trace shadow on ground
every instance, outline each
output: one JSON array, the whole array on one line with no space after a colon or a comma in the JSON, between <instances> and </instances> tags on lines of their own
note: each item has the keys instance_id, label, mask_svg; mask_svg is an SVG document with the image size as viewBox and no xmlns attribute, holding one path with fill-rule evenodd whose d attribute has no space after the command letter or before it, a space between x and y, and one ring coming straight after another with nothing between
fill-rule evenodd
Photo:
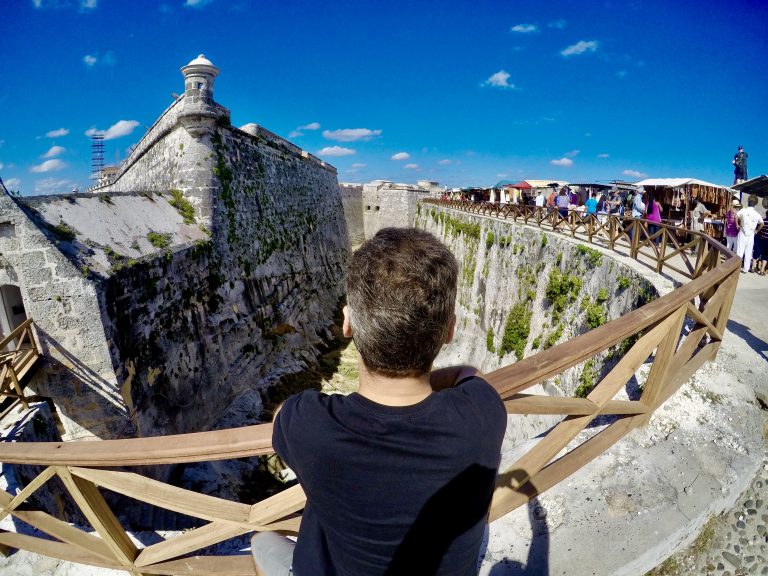
<instances>
[{"instance_id":1,"label":"shadow on ground","mask_svg":"<svg viewBox=\"0 0 768 576\"><path fill-rule=\"evenodd\" d=\"M534 498L527 503L528 516L532 531L532 538L527 558L525 563L514 560L504 559L495 564L489 572L489 576L537 576L549 574L549 562L550 534L546 518L547 514L546 510L541 504L538 499Z\"/></svg>"},{"instance_id":2,"label":"shadow on ground","mask_svg":"<svg viewBox=\"0 0 768 576\"><path fill-rule=\"evenodd\" d=\"M731 319L729 319L727 323L727 328L729 331L743 339L757 354L761 356L763 360L768 361L768 344L760 338L754 335L751 331L749 327L742 324Z\"/></svg>"}]
</instances>

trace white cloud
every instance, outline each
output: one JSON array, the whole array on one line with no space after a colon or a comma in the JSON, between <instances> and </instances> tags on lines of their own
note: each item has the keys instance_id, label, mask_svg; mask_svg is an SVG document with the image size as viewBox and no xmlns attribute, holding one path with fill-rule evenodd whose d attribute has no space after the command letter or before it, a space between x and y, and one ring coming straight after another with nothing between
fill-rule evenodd
<instances>
[{"instance_id":1,"label":"white cloud","mask_svg":"<svg viewBox=\"0 0 768 576\"><path fill-rule=\"evenodd\" d=\"M382 134L382 130L373 130L365 128L356 128L354 129L340 129L332 131L328 130L323 131L322 135L326 139L341 142L367 141Z\"/></svg>"},{"instance_id":2,"label":"white cloud","mask_svg":"<svg viewBox=\"0 0 768 576\"><path fill-rule=\"evenodd\" d=\"M91 10L97 8L98 0L81 0L77 1L71 0L31 0L35 9L51 9L78 8L82 11L87 10Z\"/></svg>"},{"instance_id":3,"label":"white cloud","mask_svg":"<svg viewBox=\"0 0 768 576\"><path fill-rule=\"evenodd\" d=\"M624 78L627 76L628 72L625 70L620 70L616 72L616 76L619 78Z\"/></svg>"},{"instance_id":4,"label":"white cloud","mask_svg":"<svg viewBox=\"0 0 768 576\"><path fill-rule=\"evenodd\" d=\"M404 166L405 169L418 169L419 167L419 165L415 163L409 163Z\"/></svg>"},{"instance_id":5,"label":"white cloud","mask_svg":"<svg viewBox=\"0 0 768 576\"><path fill-rule=\"evenodd\" d=\"M352 168L356 168L357 169L362 168L367 166L367 164L363 163L353 163L352 166Z\"/></svg>"},{"instance_id":6,"label":"white cloud","mask_svg":"<svg viewBox=\"0 0 768 576\"><path fill-rule=\"evenodd\" d=\"M576 157L580 152L580 150L576 149L565 153L565 156L571 158Z\"/></svg>"},{"instance_id":7,"label":"white cloud","mask_svg":"<svg viewBox=\"0 0 768 576\"><path fill-rule=\"evenodd\" d=\"M49 138L54 138L61 137L65 136L69 134L69 130L65 128L59 128L61 129L52 130L46 133L45 136Z\"/></svg>"},{"instance_id":8,"label":"white cloud","mask_svg":"<svg viewBox=\"0 0 768 576\"><path fill-rule=\"evenodd\" d=\"M40 194L48 194L69 192L73 186L73 182L65 179L45 178L46 179L36 181L34 189L35 193Z\"/></svg>"},{"instance_id":9,"label":"white cloud","mask_svg":"<svg viewBox=\"0 0 768 576\"><path fill-rule=\"evenodd\" d=\"M640 172L636 170L628 169L626 169L622 171L622 175L638 178L643 178L647 176L647 174Z\"/></svg>"},{"instance_id":10,"label":"white cloud","mask_svg":"<svg viewBox=\"0 0 768 576\"><path fill-rule=\"evenodd\" d=\"M299 137L304 135L304 131L311 131L318 130L321 125L317 122L312 122L302 126L300 126L293 130L289 133L289 137L292 138Z\"/></svg>"},{"instance_id":11,"label":"white cloud","mask_svg":"<svg viewBox=\"0 0 768 576\"><path fill-rule=\"evenodd\" d=\"M60 170L66 167L66 163L59 159L51 159L43 162L30 168L30 171L34 173L43 173Z\"/></svg>"},{"instance_id":12,"label":"white cloud","mask_svg":"<svg viewBox=\"0 0 768 576\"><path fill-rule=\"evenodd\" d=\"M102 55L98 52L91 54L86 54L83 58L83 62L89 67L94 67L98 64L101 67L115 66L117 59L116 55L112 50L108 50Z\"/></svg>"},{"instance_id":13,"label":"white cloud","mask_svg":"<svg viewBox=\"0 0 768 576\"><path fill-rule=\"evenodd\" d=\"M17 178L11 178L6 181L5 182L6 188L15 190L19 188L21 184L21 180Z\"/></svg>"},{"instance_id":14,"label":"white cloud","mask_svg":"<svg viewBox=\"0 0 768 576\"><path fill-rule=\"evenodd\" d=\"M548 23L547 26L551 28L559 29L563 29L565 28L567 24L566 20L562 19L558 19L556 20Z\"/></svg>"},{"instance_id":15,"label":"white cloud","mask_svg":"<svg viewBox=\"0 0 768 576\"><path fill-rule=\"evenodd\" d=\"M583 135L586 137L591 137L593 133L587 132Z\"/></svg>"},{"instance_id":16,"label":"white cloud","mask_svg":"<svg viewBox=\"0 0 768 576\"><path fill-rule=\"evenodd\" d=\"M609 158L609 154L607 153L599 153L601 154L597 154L597 158L599 158L604 159Z\"/></svg>"},{"instance_id":17,"label":"white cloud","mask_svg":"<svg viewBox=\"0 0 768 576\"><path fill-rule=\"evenodd\" d=\"M186 0L184 4L185 7L200 8L210 3L213 0Z\"/></svg>"},{"instance_id":18,"label":"white cloud","mask_svg":"<svg viewBox=\"0 0 768 576\"><path fill-rule=\"evenodd\" d=\"M4 165L1 161L0 163L0 169L1 171L4 167Z\"/></svg>"},{"instance_id":19,"label":"white cloud","mask_svg":"<svg viewBox=\"0 0 768 576\"><path fill-rule=\"evenodd\" d=\"M595 52L599 45L599 41L586 41L582 40L574 44L567 47L561 51L561 55L566 57L574 55L578 55L583 54L587 52Z\"/></svg>"},{"instance_id":20,"label":"white cloud","mask_svg":"<svg viewBox=\"0 0 768 576\"><path fill-rule=\"evenodd\" d=\"M355 150L338 146L332 146L323 148L316 153L320 156L339 157L356 154Z\"/></svg>"},{"instance_id":21,"label":"white cloud","mask_svg":"<svg viewBox=\"0 0 768 576\"><path fill-rule=\"evenodd\" d=\"M41 157L46 158L52 158L60 155L67 150L63 147L54 145Z\"/></svg>"},{"instance_id":22,"label":"white cloud","mask_svg":"<svg viewBox=\"0 0 768 576\"><path fill-rule=\"evenodd\" d=\"M437 162L440 165L449 165L453 162L449 159L442 159Z\"/></svg>"},{"instance_id":23,"label":"white cloud","mask_svg":"<svg viewBox=\"0 0 768 576\"><path fill-rule=\"evenodd\" d=\"M549 162L553 165L563 167L570 167L574 164L573 160L567 157L563 157L563 158L552 160Z\"/></svg>"},{"instance_id":24,"label":"white cloud","mask_svg":"<svg viewBox=\"0 0 768 576\"><path fill-rule=\"evenodd\" d=\"M134 120L120 120L105 131L101 131L94 128L89 129L85 133L86 136L91 137L101 132L104 136L104 140L109 140L114 139L131 134L135 128L139 125L139 122Z\"/></svg>"},{"instance_id":25,"label":"white cloud","mask_svg":"<svg viewBox=\"0 0 768 576\"><path fill-rule=\"evenodd\" d=\"M409 153L405 152L399 152L390 157L392 160L399 161L407 160L411 157Z\"/></svg>"},{"instance_id":26,"label":"white cloud","mask_svg":"<svg viewBox=\"0 0 768 576\"><path fill-rule=\"evenodd\" d=\"M514 84L507 83L510 76L511 75L504 70L501 70L491 75L486 81L482 84L485 85L502 88L515 88Z\"/></svg>"},{"instance_id":27,"label":"white cloud","mask_svg":"<svg viewBox=\"0 0 768 576\"><path fill-rule=\"evenodd\" d=\"M539 31L538 26L534 24L518 24L510 28L512 32L523 33L534 33Z\"/></svg>"}]
</instances>

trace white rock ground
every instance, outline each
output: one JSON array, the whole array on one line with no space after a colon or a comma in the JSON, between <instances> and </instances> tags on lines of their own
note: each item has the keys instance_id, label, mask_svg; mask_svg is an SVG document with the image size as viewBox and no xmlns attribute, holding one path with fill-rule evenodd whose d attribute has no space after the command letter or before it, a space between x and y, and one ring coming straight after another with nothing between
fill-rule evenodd
<instances>
[{"instance_id":1,"label":"white rock ground","mask_svg":"<svg viewBox=\"0 0 768 576\"><path fill-rule=\"evenodd\" d=\"M664 562L654 574L717 574L723 576L768 573L767 509L768 464L765 458L767 413L761 409L757 397L768 403L768 315L763 301L768 279L742 274L726 336L716 361L705 366L654 415L647 428L634 431L600 457L528 505L491 524L480 576L534 575L605 576L640 575ZM25 552L18 552L0 560L0 574L27 576L88 576L125 573L62 562ZM157 541L159 534L136 534L136 542ZM245 550L247 539L229 542L230 551ZM712 516L705 530L705 540L686 550ZM504 465L512 462L514 450L505 450ZM14 529L8 517L0 525L2 529Z\"/></svg>"}]
</instances>

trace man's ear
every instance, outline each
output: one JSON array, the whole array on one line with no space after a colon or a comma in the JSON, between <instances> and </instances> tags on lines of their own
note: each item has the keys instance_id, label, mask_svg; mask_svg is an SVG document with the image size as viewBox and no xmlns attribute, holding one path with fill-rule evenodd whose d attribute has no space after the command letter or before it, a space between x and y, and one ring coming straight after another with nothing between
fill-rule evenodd
<instances>
[{"instance_id":1,"label":"man's ear","mask_svg":"<svg viewBox=\"0 0 768 576\"><path fill-rule=\"evenodd\" d=\"M348 338L352 338L352 331L351 326L349 320L349 309L347 305L345 305L342 310L343 314L343 319L342 332L344 337Z\"/></svg>"},{"instance_id":2,"label":"man's ear","mask_svg":"<svg viewBox=\"0 0 768 576\"><path fill-rule=\"evenodd\" d=\"M456 318L455 314L454 314L450 323L449 328L447 332L446 338L444 343L449 344L453 340L455 333L456 322Z\"/></svg>"}]
</instances>

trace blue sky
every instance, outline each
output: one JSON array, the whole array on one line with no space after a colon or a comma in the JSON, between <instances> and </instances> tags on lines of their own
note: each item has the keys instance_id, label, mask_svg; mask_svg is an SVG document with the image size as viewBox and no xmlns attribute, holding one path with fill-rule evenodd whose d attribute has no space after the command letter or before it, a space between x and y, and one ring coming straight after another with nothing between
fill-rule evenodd
<instances>
[{"instance_id":1,"label":"blue sky","mask_svg":"<svg viewBox=\"0 0 768 576\"><path fill-rule=\"evenodd\" d=\"M557 2L513 1L415 1L169 0L162 2L111 0L3 0L0 27L2 46L0 97L0 174L7 185L25 195L69 192L75 184L85 190L90 177L90 129L107 131L105 161L118 162L172 101L171 93L184 91L180 68L202 52L220 68L213 97L231 110L235 126L255 121L337 166L340 181L367 181L378 178L407 182L430 178L448 186L491 185L501 179L558 179L572 182L651 177L693 177L727 185L732 182L731 158L740 144L748 151L750 176L768 172L768 34L768 3L758 0Z\"/></svg>"}]
</instances>

